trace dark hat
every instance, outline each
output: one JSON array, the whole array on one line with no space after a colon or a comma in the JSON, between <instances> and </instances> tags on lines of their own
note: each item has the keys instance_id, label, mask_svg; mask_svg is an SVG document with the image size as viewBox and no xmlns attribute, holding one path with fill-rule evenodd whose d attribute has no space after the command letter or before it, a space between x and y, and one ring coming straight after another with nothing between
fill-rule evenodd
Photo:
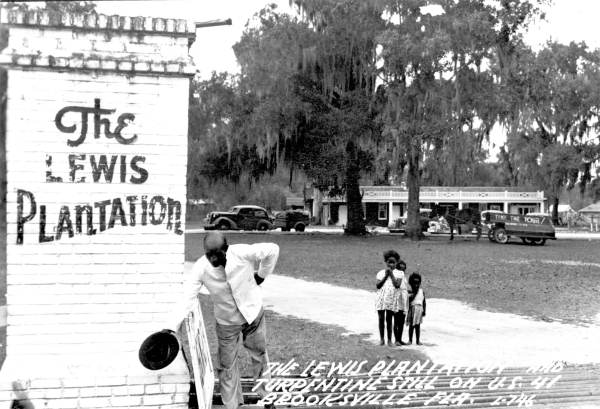
<instances>
[{"instance_id":1,"label":"dark hat","mask_svg":"<svg viewBox=\"0 0 600 409\"><path fill-rule=\"evenodd\" d=\"M154 333L145 339L139 350L139 359L143 366L151 370L157 370L162 369L169 365L176 357L180 348L179 342L174 332L170 330L162 330L162 331Z\"/></svg>"}]
</instances>

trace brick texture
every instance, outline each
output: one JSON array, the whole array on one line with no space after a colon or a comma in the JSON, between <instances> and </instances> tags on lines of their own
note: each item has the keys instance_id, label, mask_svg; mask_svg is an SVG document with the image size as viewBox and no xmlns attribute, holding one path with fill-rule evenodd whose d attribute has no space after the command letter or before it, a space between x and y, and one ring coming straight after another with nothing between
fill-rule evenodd
<instances>
[{"instance_id":1,"label":"brick texture","mask_svg":"<svg viewBox=\"0 0 600 409\"><path fill-rule=\"evenodd\" d=\"M7 209L7 358L0 374L0 409L10 407L14 399L28 400L37 408L186 407L189 376L180 356L170 367L155 372L144 369L136 358L140 344L151 333L161 329L181 298L183 280L187 153L187 113L190 79L180 70L184 64L189 69L188 36L181 35L180 22L174 20L132 19L114 20L123 25L109 36L95 28L110 26L113 16L99 16L93 21L68 14L63 27L26 26L13 19L9 25L9 45L2 54L14 52L17 59L28 59L37 69L12 64L12 58L0 58L8 67L6 125ZM119 73L117 65L133 61L138 72ZM129 27L146 33L134 36L118 30ZM23 21L46 21L44 16L26 17ZM180 67L169 73L167 63ZM55 70L60 64L69 70Z\"/></svg>"},{"instance_id":2,"label":"brick texture","mask_svg":"<svg viewBox=\"0 0 600 409\"><path fill-rule=\"evenodd\" d=\"M166 313L173 308L181 292L184 251L182 236L174 233L174 214L171 229L167 228L167 218L155 199L154 213L144 215L140 198L146 196L148 209L152 197L160 197L165 209L168 198L185 204L185 177L187 117L187 79L172 78L169 82L142 83L109 75L102 77L102 89L91 92L80 84L89 75L72 73L57 74L11 70L9 74L7 152L8 184L8 249L7 256L8 352L12 345L62 345L70 340L95 352L101 343L131 340L149 332L149 323L127 318L142 313ZM94 99L100 99L102 106L116 110L115 115L108 117L113 125L118 114L134 112L139 144L124 145L103 136L96 140L89 132L85 141L77 147L66 146L73 135L60 132L54 123L55 114L65 106L93 107ZM111 184L93 182L93 162L78 160L78 170L86 182L47 182L47 169L65 181L69 179L69 155L117 158ZM76 231L76 205L92 205L107 199L104 224L100 220L100 210L93 207L92 226L97 231L95 235L84 234L87 227L83 216L81 234ZM134 172L128 162L121 166L121 157L130 158L135 156L147 158L142 166L148 174L147 180L139 185L127 182ZM17 244L18 213L19 201L28 214L32 214L31 198L35 199L35 216L23 224L22 244ZM79 96L70 100L43 100L37 92L52 86L55 96L65 95L63 90ZM39 243L41 206L45 209L45 237L51 241ZM132 214L126 196L137 196L136 224L131 223ZM40 326L35 317L53 316L52 326ZM169 89L168 96L176 89L179 98L162 98L162 87ZM102 322L102 317L119 314L119 321ZM127 90L131 96L114 95L112 89ZM73 114L68 122L81 126L79 117ZM183 229L185 205L181 205L180 220ZM151 106L147 106L149 91L155 95ZM79 314L79 323L73 323L70 313ZM30 192L27 197L18 198L18 190ZM46 156L52 156L52 168L47 165ZM159 264L165 269L161 271L149 266ZM122 170L127 175L124 183L120 177ZM76 328L82 321L88 323L80 329ZM168 285L157 286L161 279ZM163 149L163 144L169 144L171 149ZM112 228L109 223L114 212ZM62 80L52 81L58 75ZM57 334L62 327L64 334Z\"/></svg>"}]
</instances>

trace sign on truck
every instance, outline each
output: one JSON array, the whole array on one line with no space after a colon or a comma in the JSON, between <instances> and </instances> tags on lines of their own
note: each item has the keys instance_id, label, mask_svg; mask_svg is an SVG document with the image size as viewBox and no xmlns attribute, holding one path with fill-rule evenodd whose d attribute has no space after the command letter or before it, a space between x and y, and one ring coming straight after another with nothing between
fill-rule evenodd
<instances>
[{"instance_id":1,"label":"sign on truck","mask_svg":"<svg viewBox=\"0 0 600 409\"><path fill-rule=\"evenodd\" d=\"M493 242L504 244L508 243L511 237L519 237L525 244L537 244L544 245L547 239L556 240L554 227L549 216L540 214L523 215L496 212L485 214L484 222L488 229L488 238Z\"/></svg>"}]
</instances>

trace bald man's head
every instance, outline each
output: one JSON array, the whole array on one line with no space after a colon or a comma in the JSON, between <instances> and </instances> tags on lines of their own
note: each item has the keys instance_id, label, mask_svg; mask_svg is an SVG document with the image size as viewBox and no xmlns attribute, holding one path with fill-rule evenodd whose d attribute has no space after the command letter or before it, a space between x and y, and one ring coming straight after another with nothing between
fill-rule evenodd
<instances>
[{"instance_id":1,"label":"bald man's head","mask_svg":"<svg viewBox=\"0 0 600 409\"><path fill-rule=\"evenodd\" d=\"M204 238L204 247L205 251L210 250L218 249L222 247L226 243L226 239L224 235L220 232L216 231L208 232Z\"/></svg>"},{"instance_id":2,"label":"bald man's head","mask_svg":"<svg viewBox=\"0 0 600 409\"><path fill-rule=\"evenodd\" d=\"M205 254L210 263L215 267L224 266L226 265L226 253L228 246L227 241L224 235L220 232L209 232L204 238L204 248Z\"/></svg>"}]
</instances>

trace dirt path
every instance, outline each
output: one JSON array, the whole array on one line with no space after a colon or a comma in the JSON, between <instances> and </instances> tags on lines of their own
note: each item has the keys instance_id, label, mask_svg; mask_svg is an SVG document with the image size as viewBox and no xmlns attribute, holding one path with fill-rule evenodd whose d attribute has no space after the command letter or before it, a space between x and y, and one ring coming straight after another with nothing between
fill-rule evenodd
<instances>
[{"instance_id":1,"label":"dirt path","mask_svg":"<svg viewBox=\"0 0 600 409\"><path fill-rule=\"evenodd\" d=\"M505 365L518 366L560 360L572 363L600 363L600 350L597 346L600 335L600 325L582 326L552 322L537 321L518 315L477 310L458 301L442 299L427 299L427 314L422 327L422 346L411 346L402 348L419 348L435 362L465 366L499 362ZM321 283L307 281L279 275L270 275L263 285L265 307L275 312L325 324L342 326L352 334L367 334L374 342L378 341L376 316L373 303L374 292L352 289ZM190 267L192 263L186 263L186 268Z\"/></svg>"}]
</instances>

